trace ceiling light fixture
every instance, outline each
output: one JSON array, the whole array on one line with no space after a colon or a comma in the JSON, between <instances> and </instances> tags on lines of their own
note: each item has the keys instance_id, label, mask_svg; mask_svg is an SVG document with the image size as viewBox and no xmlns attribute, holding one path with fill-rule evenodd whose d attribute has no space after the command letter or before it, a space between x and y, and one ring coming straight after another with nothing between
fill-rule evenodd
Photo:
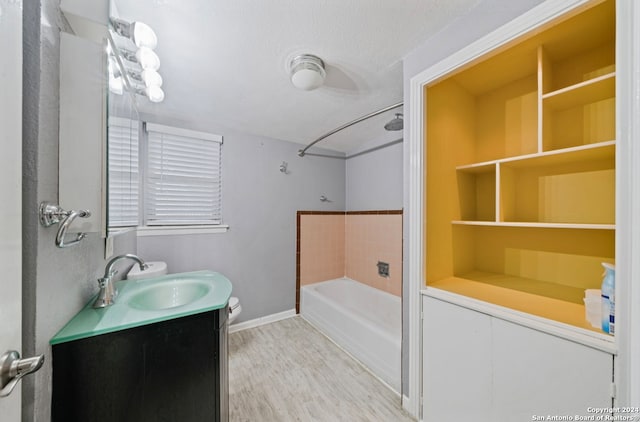
<instances>
[{"instance_id":1,"label":"ceiling light fixture","mask_svg":"<svg viewBox=\"0 0 640 422\"><path fill-rule=\"evenodd\" d=\"M110 18L110 21L114 30L117 34L130 39L138 47L146 47L151 49L155 49L157 45L157 36L151 27L144 23L140 22L134 22L130 23L120 19L114 18Z\"/></svg>"},{"instance_id":2,"label":"ceiling light fixture","mask_svg":"<svg viewBox=\"0 0 640 422\"><path fill-rule=\"evenodd\" d=\"M323 84L326 74L324 63L319 57L309 54L302 54L293 58L289 64L289 69L291 81L294 86L299 89L308 91L318 88Z\"/></svg>"}]
</instances>

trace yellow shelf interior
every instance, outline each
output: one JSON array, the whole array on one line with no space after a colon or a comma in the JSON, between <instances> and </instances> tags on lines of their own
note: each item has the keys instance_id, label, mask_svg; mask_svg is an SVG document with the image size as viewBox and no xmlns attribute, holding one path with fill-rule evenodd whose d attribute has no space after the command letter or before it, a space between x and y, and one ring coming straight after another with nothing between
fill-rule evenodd
<instances>
[{"instance_id":1,"label":"yellow shelf interior","mask_svg":"<svg viewBox=\"0 0 640 422\"><path fill-rule=\"evenodd\" d=\"M511 309L585 329L601 333L601 330L593 327L586 321L584 304L581 303L584 291L540 282L534 280L524 279L489 273L474 272L457 277L450 277L429 283L429 286ZM580 298L578 303L576 297Z\"/></svg>"},{"instance_id":2,"label":"yellow shelf interior","mask_svg":"<svg viewBox=\"0 0 640 422\"><path fill-rule=\"evenodd\" d=\"M606 75L586 82L581 83L576 86L571 87L543 96L544 101L544 105L554 110L564 110L597 102L615 97L615 73L610 73Z\"/></svg>"},{"instance_id":3,"label":"yellow shelf interior","mask_svg":"<svg viewBox=\"0 0 640 422\"><path fill-rule=\"evenodd\" d=\"M443 289L492 303L587 329L582 301L585 289L600 287L602 272L601 262L615 262L615 1L607 0L564 17L529 36L510 43L425 87L425 173L426 286Z\"/></svg>"}]
</instances>

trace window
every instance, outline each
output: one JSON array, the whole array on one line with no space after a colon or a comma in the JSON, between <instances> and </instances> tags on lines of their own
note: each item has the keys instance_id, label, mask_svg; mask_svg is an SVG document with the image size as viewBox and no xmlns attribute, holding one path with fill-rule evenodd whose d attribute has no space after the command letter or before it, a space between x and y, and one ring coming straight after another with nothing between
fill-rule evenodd
<instances>
[{"instance_id":1,"label":"window","mask_svg":"<svg viewBox=\"0 0 640 422\"><path fill-rule=\"evenodd\" d=\"M149 226L211 225L222 225L221 204L221 152L222 136L147 123L146 128L148 137L145 157L146 159L144 189L144 225Z\"/></svg>"},{"instance_id":2,"label":"window","mask_svg":"<svg viewBox=\"0 0 640 422\"><path fill-rule=\"evenodd\" d=\"M108 140L108 222L110 228L138 226L139 222L139 168L138 121L125 118L109 117Z\"/></svg>"}]
</instances>

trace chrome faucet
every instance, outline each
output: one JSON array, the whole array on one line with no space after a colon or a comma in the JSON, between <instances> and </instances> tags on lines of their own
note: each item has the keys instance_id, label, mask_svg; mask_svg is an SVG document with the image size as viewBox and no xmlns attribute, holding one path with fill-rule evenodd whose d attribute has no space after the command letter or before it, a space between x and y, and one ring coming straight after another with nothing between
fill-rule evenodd
<instances>
[{"instance_id":1,"label":"chrome faucet","mask_svg":"<svg viewBox=\"0 0 640 422\"><path fill-rule=\"evenodd\" d=\"M148 266L142 259L135 255L131 254L125 254L123 255L119 255L111 259L106 266L104 276L98 279L100 290L97 298L93 304L93 308L102 308L110 306L114 303L117 292L115 291L112 279L117 274L117 270L113 269L115 263L123 259L131 259L135 261L139 264L140 270L144 270L148 268Z\"/></svg>"}]
</instances>

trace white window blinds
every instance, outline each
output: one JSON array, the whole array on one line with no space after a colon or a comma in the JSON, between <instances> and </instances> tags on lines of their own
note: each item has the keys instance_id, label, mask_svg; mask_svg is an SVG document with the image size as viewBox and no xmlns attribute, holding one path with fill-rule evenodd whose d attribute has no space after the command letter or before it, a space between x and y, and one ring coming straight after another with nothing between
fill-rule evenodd
<instances>
[{"instance_id":1,"label":"white window blinds","mask_svg":"<svg viewBox=\"0 0 640 422\"><path fill-rule=\"evenodd\" d=\"M137 226L139 222L139 162L138 121L125 118L109 117L108 136L108 219L109 227L124 227Z\"/></svg>"},{"instance_id":2,"label":"white window blinds","mask_svg":"<svg viewBox=\"0 0 640 422\"><path fill-rule=\"evenodd\" d=\"M150 226L155 225L217 225L222 223L221 208L221 150L222 140L221 136L147 123L146 128L148 135L147 160L145 180L145 224Z\"/></svg>"}]
</instances>

